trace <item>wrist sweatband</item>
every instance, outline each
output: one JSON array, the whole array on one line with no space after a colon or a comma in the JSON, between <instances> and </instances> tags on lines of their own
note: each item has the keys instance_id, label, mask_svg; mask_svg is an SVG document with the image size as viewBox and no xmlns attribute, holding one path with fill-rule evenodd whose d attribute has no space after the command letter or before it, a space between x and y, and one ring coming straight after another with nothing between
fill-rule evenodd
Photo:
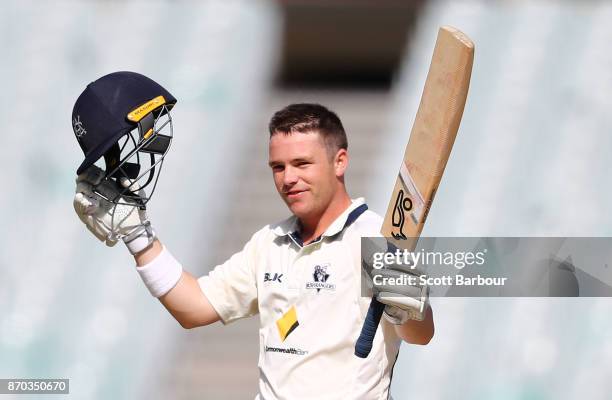
<instances>
[{"instance_id":1,"label":"wrist sweatband","mask_svg":"<svg viewBox=\"0 0 612 400\"><path fill-rule=\"evenodd\" d=\"M171 290L178 282L182 274L182 267L179 262L175 259L169 251L163 246L161 253L155 258L147 264L136 268L145 285L154 297L159 298Z\"/></svg>"}]
</instances>

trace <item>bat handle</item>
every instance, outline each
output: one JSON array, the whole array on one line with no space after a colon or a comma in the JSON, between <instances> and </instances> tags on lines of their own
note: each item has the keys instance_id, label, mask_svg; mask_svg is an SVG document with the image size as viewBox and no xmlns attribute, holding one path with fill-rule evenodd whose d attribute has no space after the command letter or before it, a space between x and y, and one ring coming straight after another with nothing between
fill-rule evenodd
<instances>
[{"instance_id":1,"label":"bat handle","mask_svg":"<svg viewBox=\"0 0 612 400\"><path fill-rule=\"evenodd\" d=\"M384 310L385 305L377 300L374 295L371 302L359 337L355 346L355 356L362 358L366 358L369 354L372 348L377 329Z\"/></svg>"}]
</instances>

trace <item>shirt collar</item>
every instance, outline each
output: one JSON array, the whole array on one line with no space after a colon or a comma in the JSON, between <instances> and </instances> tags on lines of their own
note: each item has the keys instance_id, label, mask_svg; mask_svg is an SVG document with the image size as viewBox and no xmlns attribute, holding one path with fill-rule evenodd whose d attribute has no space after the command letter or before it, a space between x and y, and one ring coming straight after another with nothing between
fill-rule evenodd
<instances>
[{"instance_id":1,"label":"shirt collar","mask_svg":"<svg viewBox=\"0 0 612 400\"><path fill-rule=\"evenodd\" d=\"M352 202L346 210L340 215L336 219L320 237L328 237L333 236L341 232L345 228L352 223L368 208L363 198L352 199ZM299 222L296 216L292 216L281 222L271 226L272 232L278 236L287 236L299 230Z\"/></svg>"}]
</instances>

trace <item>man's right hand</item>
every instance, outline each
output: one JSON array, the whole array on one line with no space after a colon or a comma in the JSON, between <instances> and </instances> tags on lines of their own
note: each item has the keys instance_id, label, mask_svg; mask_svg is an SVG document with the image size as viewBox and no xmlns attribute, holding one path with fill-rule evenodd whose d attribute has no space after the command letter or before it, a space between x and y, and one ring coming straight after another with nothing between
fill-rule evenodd
<instances>
[{"instance_id":1,"label":"man's right hand","mask_svg":"<svg viewBox=\"0 0 612 400\"><path fill-rule=\"evenodd\" d=\"M105 199L94 191L94 187L108 199L116 198L117 188L113 187L113 181L104 180L105 172L94 165L89 168L76 178L76 192L73 203L77 215L86 226L97 238L108 246L114 246L119 239L123 239L132 254L135 254L148 246L153 240L155 235L147 218L146 211L136 205L120 204L115 204ZM126 178L120 183L125 187L135 185Z\"/></svg>"}]
</instances>

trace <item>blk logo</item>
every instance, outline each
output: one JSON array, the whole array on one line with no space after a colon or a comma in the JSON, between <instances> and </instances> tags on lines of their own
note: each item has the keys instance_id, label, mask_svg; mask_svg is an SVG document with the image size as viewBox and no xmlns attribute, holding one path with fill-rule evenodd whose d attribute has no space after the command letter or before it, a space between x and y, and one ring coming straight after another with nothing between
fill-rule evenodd
<instances>
[{"instance_id":1,"label":"blk logo","mask_svg":"<svg viewBox=\"0 0 612 400\"><path fill-rule=\"evenodd\" d=\"M264 276L264 282L277 282L282 283L282 278L283 274L275 273L265 273Z\"/></svg>"}]
</instances>

